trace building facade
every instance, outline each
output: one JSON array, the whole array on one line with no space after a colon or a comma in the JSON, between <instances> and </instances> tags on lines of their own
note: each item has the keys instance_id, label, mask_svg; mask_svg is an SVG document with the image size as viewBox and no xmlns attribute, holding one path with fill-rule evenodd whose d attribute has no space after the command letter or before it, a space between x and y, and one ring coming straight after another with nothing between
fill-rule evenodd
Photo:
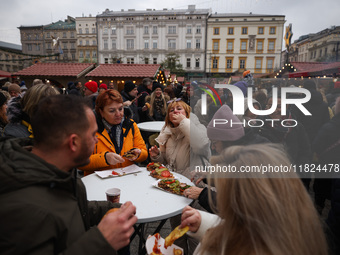
<instances>
[{"instance_id":1,"label":"building facade","mask_svg":"<svg viewBox=\"0 0 340 255\"><path fill-rule=\"evenodd\" d=\"M74 63L78 62L76 55L77 47L76 24L75 19L69 16L65 21L58 20L60 21L44 26L43 30L46 53L49 57L43 62L63 62ZM58 39L58 44L54 46L53 39Z\"/></svg>"},{"instance_id":2,"label":"building facade","mask_svg":"<svg viewBox=\"0 0 340 255\"><path fill-rule=\"evenodd\" d=\"M242 71L249 70L253 73L271 73L280 67L281 53L283 38L283 28L285 21L285 16L281 15L271 15L243 14L215 14L210 15L208 20L207 31L207 47L206 70L207 76L221 76L228 77L232 75L242 74Z\"/></svg>"},{"instance_id":3,"label":"building facade","mask_svg":"<svg viewBox=\"0 0 340 255\"><path fill-rule=\"evenodd\" d=\"M194 5L189 5L188 9L174 10L165 9L161 10L148 9L145 11L137 11L133 9L116 11L105 10L102 14L97 15L98 41L98 63L119 63L142 64L160 64L166 57L167 53L174 53L178 55L184 70L191 73L203 74L205 70L205 60L206 24L210 9L196 9Z\"/></svg>"},{"instance_id":4,"label":"building facade","mask_svg":"<svg viewBox=\"0 0 340 255\"><path fill-rule=\"evenodd\" d=\"M79 63L97 63L97 32L96 17L88 16L90 17L76 17L76 21L77 43L77 58Z\"/></svg>"},{"instance_id":5,"label":"building facade","mask_svg":"<svg viewBox=\"0 0 340 255\"><path fill-rule=\"evenodd\" d=\"M21 45L18 45L10 43L0 41L0 70L11 73L17 72L17 71L22 69L23 67L23 63L22 59L26 58L25 57L22 53L22 49Z\"/></svg>"}]
</instances>

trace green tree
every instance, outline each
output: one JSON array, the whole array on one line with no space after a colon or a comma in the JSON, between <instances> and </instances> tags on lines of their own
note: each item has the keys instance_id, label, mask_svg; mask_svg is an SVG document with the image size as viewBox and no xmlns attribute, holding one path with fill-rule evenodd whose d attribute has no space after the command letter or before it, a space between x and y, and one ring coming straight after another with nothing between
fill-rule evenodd
<instances>
[{"instance_id":1,"label":"green tree","mask_svg":"<svg viewBox=\"0 0 340 255\"><path fill-rule=\"evenodd\" d=\"M178 54L174 53L168 53L167 55L166 53L166 57L163 62L161 62L162 67L168 70L170 70L170 73L175 74L178 76L183 76L185 75L185 71L183 68L182 64L180 64L179 60L180 56Z\"/></svg>"}]
</instances>

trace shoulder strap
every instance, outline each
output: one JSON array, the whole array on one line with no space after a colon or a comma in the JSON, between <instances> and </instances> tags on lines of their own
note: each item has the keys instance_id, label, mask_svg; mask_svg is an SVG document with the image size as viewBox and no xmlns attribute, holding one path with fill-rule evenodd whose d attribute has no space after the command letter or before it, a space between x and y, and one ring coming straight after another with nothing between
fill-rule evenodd
<instances>
[{"instance_id":1,"label":"shoulder strap","mask_svg":"<svg viewBox=\"0 0 340 255\"><path fill-rule=\"evenodd\" d=\"M133 122L130 118L130 120L126 121L125 132L123 133L123 137L125 137L129 134L128 133L132 127L132 131L133 137L135 132L134 127L134 120Z\"/></svg>"}]
</instances>

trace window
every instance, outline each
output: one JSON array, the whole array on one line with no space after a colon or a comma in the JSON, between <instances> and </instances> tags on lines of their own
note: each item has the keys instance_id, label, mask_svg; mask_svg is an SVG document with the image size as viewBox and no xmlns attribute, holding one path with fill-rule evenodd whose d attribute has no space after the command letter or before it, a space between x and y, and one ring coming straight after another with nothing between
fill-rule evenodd
<instances>
[{"instance_id":1,"label":"window","mask_svg":"<svg viewBox=\"0 0 340 255\"><path fill-rule=\"evenodd\" d=\"M157 26L153 26L153 34L157 34Z\"/></svg>"},{"instance_id":2,"label":"window","mask_svg":"<svg viewBox=\"0 0 340 255\"><path fill-rule=\"evenodd\" d=\"M145 64L149 64L149 58L145 58L144 61Z\"/></svg>"},{"instance_id":3,"label":"window","mask_svg":"<svg viewBox=\"0 0 340 255\"><path fill-rule=\"evenodd\" d=\"M245 53L247 52L247 39L242 39L241 42L241 47L240 52Z\"/></svg>"},{"instance_id":4,"label":"window","mask_svg":"<svg viewBox=\"0 0 340 255\"><path fill-rule=\"evenodd\" d=\"M198 68L200 67L200 58L195 58L195 67Z\"/></svg>"},{"instance_id":5,"label":"window","mask_svg":"<svg viewBox=\"0 0 340 255\"><path fill-rule=\"evenodd\" d=\"M67 47L67 43L63 43L63 49L65 49L66 51Z\"/></svg>"},{"instance_id":6,"label":"window","mask_svg":"<svg viewBox=\"0 0 340 255\"><path fill-rule=\"evenodd\" d=\"M220 31L219 33L219 27L214 27L214 33L212 34L217 35L219 35Z\"/></svg>"},{"instance_id":7,"label":"window","mask_svg":"<svg viewBox=\"0 0 340 255\"><path fill-rule=\"evenodd\" d=\"M244 70L246 67L246 58L240 58L239 61L239 68L240 70Z\"/></svg>"},{"instance_id":8,"label":"window","mask_svg":"<svg viewBox=\"0 0 340 255\"><path fill-rule=\"evenodd\" d=\"M200 39L196 39L196 47L194 48L199 49L200 49L201 44L200 43Z\"/></svg>"},{"instance_id":9,"label":"window","mask_svg":"<svg viewBox=\"0 0 340 255\"><path fill-rule=\"evenodd\" d=\"M168 29L168 34L176 34L176 26L169 26Z\"/></svg>"},{"instance_id":10,"label":"window","mask_svg":"<svg viewBox=\"0 0 340 255\"><path fill-rule=\"evenodd\" d=\"M144 26L144 34L149 34L149 27L148 26Z\"/></svg>"},{"instance_id":11,"label":"window","mask_svg":"<svg viewBox=\"0 0 340 255\"><path fill-rule=\"evenodd\" d=\"M218 53L219 51L219 40L218 39L214 39L213 42L213 53Z\"/></svg>"},{"instance_id":12,"label":"window","mask_svg":"<svg viewBox=\"0 0 340 255\"><path fill-rule=\"evenodd\" d=\"M258 34L264 34L264 27L258 27Z\"/></svg>"},{"instance_id":13,"label":"window","mask_svg":"<svg viewBox=\"0 0 340 255\"><path fill-rule=\"evenodd\" d=\"M248 34L248 28L246 27L242 27L242 34L244 35Z\"/></svg>"},{"instance_id":14,"label":"window","mask_svg":"<svg viewBox=\"0 0 340 255\"><path fill-rule=\"evenodd\" d=\"M47 38L50 38L50 32L47 32Z\"/></svg>"},{"instance_id":15,"label":"window","mask_svg":"<svg viewBox=\"0 0 340 255\"><path fill-rule=\"evenodd\" d=\"M255 58L255 73L261 73L262 69L262 58Z\"/></svg>"},{"instance_id":16,"label":"window","mask_svg":"<svg viewBox=\"0 0 340 255\"><path fill-rule=\"evenodd\" d=\"M114 39L112 39L112 49L117 49L116 40Z\"/></svg>"},{"instance_id":17,"label":"window","mask_svg":"<svg viewBox=\"0 0 340 255\"><path fill-rule=\"evenodd\" d=\"M227 53L233 53L234 49L234 39L227 39Z\"/></svg>"},{"instance_id":18,"label":"window","mask_svg":"<svg viewBox=\"0 0 340 255\"><path fill-rule=\"evenodd\" d=\"M134 33L134 27L132 26L128 26L126 32L127 35L133 35Z\"/></svg>"},{"instance_id":19,"label":"window","mask_svg":"<svg viewBox=\"0 0 340 255\"><path fill-rule=\"evenodd\" d=\"M233 58L226 58L226 67L227 71L230 71L228 72L232 71L233 62Z\"/></svg>"},{"instance_id":20,"label":"window","mask_svg":"<svg viewBox=\"0 0 340 255\"><path fill-rule=\"evenodd\" d=\"M90 45L89 40L86 40L86 45Z\"/></svg>"},{"instance_id":21,"label":"window","mask_svg":"<svg viewBox=\"0 0 340 255\"><path fill-rule=\"evenodd\" d=\"M153 58L153 64L157 64L157 58Z\"/></svg>"},{"instance_id":22,"label":"window","mask_svg":"<svg viewBox=\"0 0 340 255\"><path fill-rule=\"evenodd\" d=\"M127 64L134 64L134 58L127 58Z\"/></svg>"},{"instance_id":23,"label":"window","mask_svg":"<svg viewBox=\"0 0 340 255\"><path fill-rule=\"evenodd\" d=\"M82 40L79 40L79 46L80 46L84 45L82 44Z\"/></svg>"},{"instance_id":24,"label":"window","mask_svg":"<svg viewBox=\"0 0 340 255\"><path fill-rule=\"evenodd\" d=\"M186 67L189 68L191 67L191 58L187 58L186 61Z\"/></svg>"},{"instance_id":25,"label":"window","mask_svg":"<svg viewBox=\"0 0 340 255\"><path fill-rule=\"evenodd\" d=\"M40 51L40 44L36 44L36 51Z\"/></svg>"},{"instance_id":26,"label":"window","mask_svg":"<svg viewBox=\"0 0 340 255\"><path fill-rule=\"evenodd\" d=\"M83 58L84 56L83 51L79 51L79 58Z\"/></svg>"},{"instance_id":27,"label":"window","mask_svg":"<svg viewBox=\"0 0 340 255\"><path fill-rule=\"evenodd\" d=\"M75 45L72 41L71 45L71 49L75 49Z\"/></svg>"},{"instance_id":28,"label":"window","mask_svg":"<svg viewBox=\"0 0 340 255\"><path fill-rule=\"evenodd\" d=\"M174 39L168 39L168 48L171 49L176 49L176 40Z\"/></svg>"},{"instance_id":29,"label":"window","mask_svg":"<svg viewBox=\"0 0 340 255\"><path fill-rule=\"evenodd\" d=\"M97 52L96 51L92 51L92 57L95 58L97 57Z\"/></svg>"},{"instance_id":30,"label":"window","mask_svg":"<svg viewBox=\"0 0 340 255\"><path fill-rule=\"evenodd\" d=\"M187 41L187 49L191 49L191 40L189 38Z\"/></svg>"},{"instance_id":31,"label":"window","mask_svg":"<svg viewBox=\"0 0 340 255\"><path fill-rule=\"evenodd\" d=\"M71 38L74 38L74 32L71 32Z\"/></svg>"},{"instance_id":32,"label":"window","mask_svg":"<svg viewBox=\"0 0 340 255\"><path fill-rule=\"evenodd\" d=\"M187 34L191 34L192 32L192 27L193 26L189 25L187 27Z\"/></svg>"},{"instance_id":33,"label":"window","mask_svg":"<svg viewBox=\"0 0 340 255\"><path fill-rule=\"evenodd\" d=\"M217 70L213 70L211 71L216 71L214 72L218 71L219 58L217 57L213 57L212 60L212 69L216 69Z\"/></svg>"},{"instance_id":34,"label":"window","mask_svg":"<svg viewBox=\"0 0 340 255\"><path fill-rule=\"evenodd\" d=\"M132 39L127 39L126 43L127 41L127 49L134 49L134 40Z\"/></svg>"},{"instance_id":35,"label":"window","mask_svg":"<svg viewBox=\"0 0 340 255\"><path fill-rule=\"evenodd\" d=\"M96 40L93 40L92 43L92 45L96 45L97 44Z\"/></svg>"},{"instance_id":36,"label":"window","mask_svg":"<svg viewBox=\"0 0 340 255\"><path fill-rule=\"evenodd\" d=\"M319 57L323 56L322 55L322 49L320 49L319 53Z\"/></svg>"},{"instance_id":37,"label":"window","mask_svg":"<svg viewBox=\"0 0 340 255\"><path fill-rule=\"evenodd\" d=\"M268 40L268 52L274 52L275 50L275 39L272 39Z\"/></svg>"},{"instance_id":38,"label":"window","mask_svg":"<svg viewBox=\"0 0 340 255\"><path fill-rule=\"evenodd\" d=\"M67 37L66 32L63 32L63 38L66 38Z\"/></svg>"},{"instance_id":39,"label":"window","mask_svg":"<svg viewBox=\"0 0 340 255\"><path fill-rule=\"evenodd\" d=\"M228 29L228 33L229 35L233 35L234 33L234 27L229 27Z\"/></svg>"},{"instance_id":40,"label":"window","mask_svg":"<svg viewBox=\"0 0 340 255\"><path fill-rule=\"evenodd\" d=\"M104 49L108 49L108 40L106 39L103 40L104 44Z\"/></svg>"},{"instance_id":41,"label":"window","mask_svg":"<svg viewBox=\"0 0 340 255\"><path fill-rule=\"evenodd\" d=\"M90 58L90 51L88 49L85 53L85 57L88 58Z\"/></svg>"},{"instance_id":42,"label":"window","mask_svg":"<svg viewBox=\"0 0 340 255\"><path fill-rule=\"evenodd\" d=\"M108 29L109 28L105 27L103 29L103 34L106 35L108 34Z\"/></svg>"},{"instance_id":43,"label":"window","mask_svg":"<svg viewBox=\"0 0 340 255\"><path fill-rule=\"evenodd\" d=\"M82 34L82 28L79 28L78 32L80 33L78 34Z\"/></svg>"},{"instance_id":44,"label":"window","mask_svg":"<svg viewBox=\"0 0 340 255\"><path fill-rule=\"evenodd\" d=\"M108 64L108 58L104 58L104 63L107 64Z\"/></svg>"},{"instance_id":45,"label":"window","mask_svg":"<svg viewBox=\"0 0 340 255\"><path fill-rule=\"evenodd\" d=\"M274 58L267 58L267 65L266 70L267 68L266 72L269 73L273 72L273 68Z\"/></svg>"},{"instance_id":46,"label":"window","mask_svg":"<svg viewBox=\"0 0 340 255\"><path fill-rule=\"evenodd\" d=\"M201 34L201 25L197 25L196 28L196 34Z\"/></svg>"},{"instance_id":47,"label":"window","mask_svg":"<svg viewBox=\"0 0 340 255\"><path fill-rule=\"evenodd\" d=\"M85 33L88 34L89 34L89 28L85 28Z\"/></svg>"},{"instance_id":48,"label":"window","mask_svg":"<svg viewBox=\"0 0 340 255\"><path fill-rule=\"evenodd\" d=\"M276 34L276 27L270 27L270 34Z\"/></svg>"},{"instance_id":49,"label":"window","mask_svg":"<svg viewBox=\"0 0 340 255\"><path fill-rule=\"evenodd\" d=\"M144 47L145 49L149 49L149 40L144 40Z\"/></svg>"},{"instance_id":50,"label":"window","mask_svg":"<svg viewBox=\"0 0 340 255\"><path fill-rule=\"evenodd\" d=\"M96 32L96 28L92 28L92 34L95 34Z\"/></svg>"},{"instance_id":51,"label":"window","mask_svg":"<svg viewBox=\"0 0 340 255\"><path fill-rule=\"evenodd\" d=\"M262 53L263 51L263 46L264 40L263 39L259 39L257 40L256 51L258 53Z\"/></svg>"},{"instance_id":52,"label":"window","mask_svg":"<svg viewBox=\"0 0 340 255\"><path fill-rule=\"evenodd\" d=\"M157 40L153 40L153 49L157 49Z\"/></svg>"}]
</instances>

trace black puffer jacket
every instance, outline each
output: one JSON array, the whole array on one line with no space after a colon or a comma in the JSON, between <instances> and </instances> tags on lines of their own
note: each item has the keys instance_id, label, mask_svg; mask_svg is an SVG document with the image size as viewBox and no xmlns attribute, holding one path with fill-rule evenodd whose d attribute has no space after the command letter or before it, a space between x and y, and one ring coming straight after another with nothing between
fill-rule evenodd
<instances>
[{"instance_id":1,"label":"black puffer jacket","mask_svg":"<svg viewBox=\"0 0 340 255\"><path fill-rule=\"evenodd\" d=\"M88 202L86 196L86 190L81 180L75 177L75 172L63 172L30 152L24 148L32 145L30 139L0 139L0 201L1 205L0 210L1 227L0 232L0 246L1 254L73 254L117 254L102 235L97 227L89 228L98 223L107 210L115 205L107 201L99 202Z\"/></svg>"}]
</instances>

